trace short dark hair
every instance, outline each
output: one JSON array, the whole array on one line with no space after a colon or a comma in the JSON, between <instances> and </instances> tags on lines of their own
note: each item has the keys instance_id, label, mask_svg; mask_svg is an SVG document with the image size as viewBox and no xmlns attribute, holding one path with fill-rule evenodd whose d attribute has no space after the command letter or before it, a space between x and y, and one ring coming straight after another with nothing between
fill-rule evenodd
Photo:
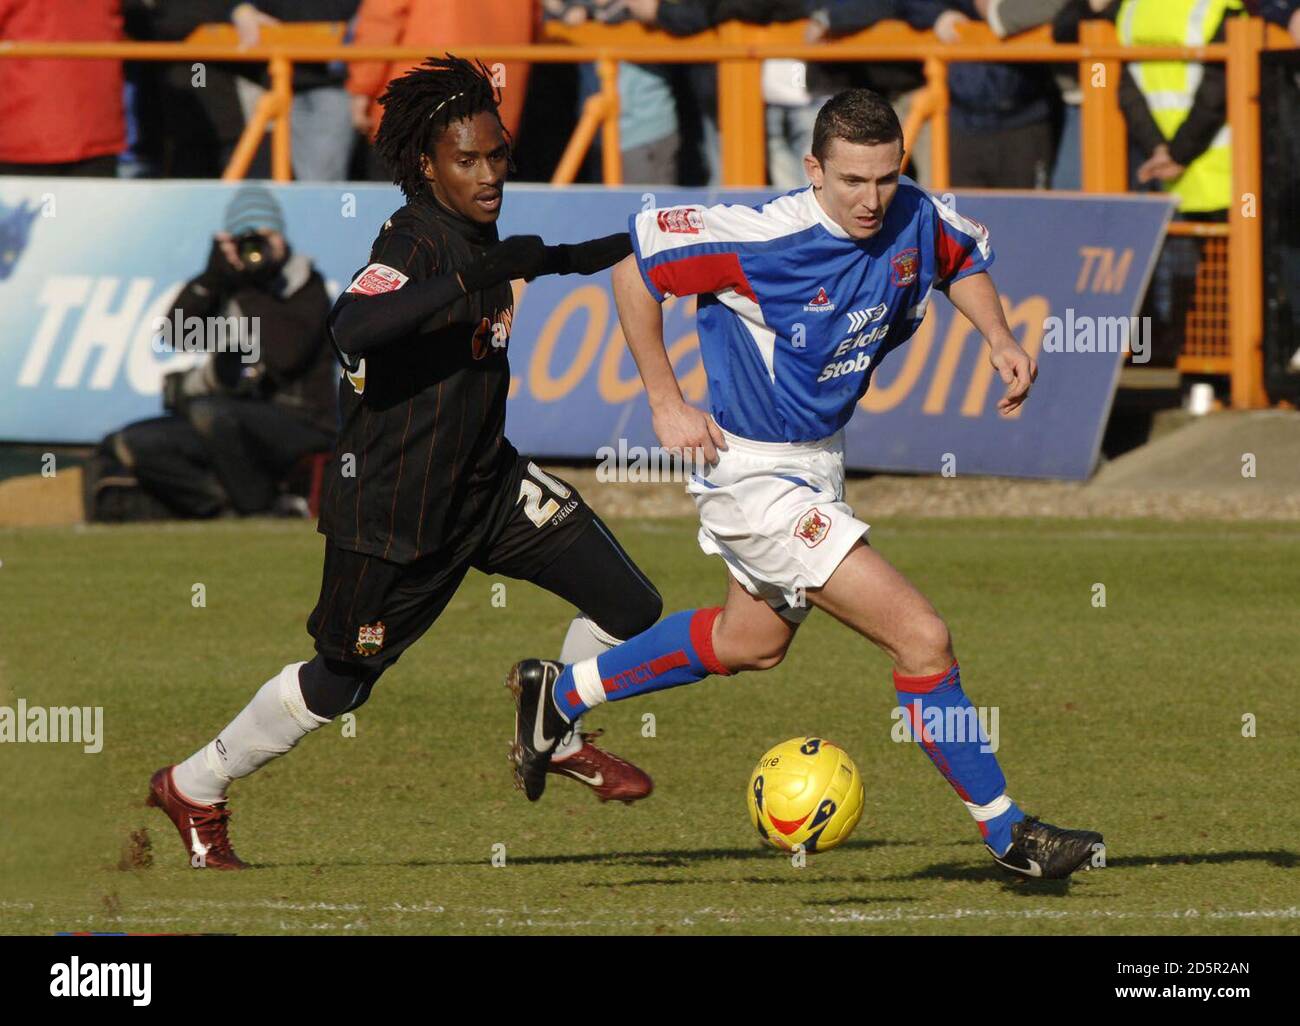
<instances>
[{"instance_id":1,"label":"short dark hair","mask_svg":"<svg viewBox=\"0 0 1300 1026\"><path fill-rule=\"evenodd\" d=\"M902 127L894 110L885 98L870 89L862 88L850 88L835 94L821 108L816 118L812 141L812 154L819 162L824 161L832 140L839 138L851 143L874 145L903 139Z\"/></svg>"},{"instance_id":2,"label":"short dark hair","mask_svg":"<svg viewBox=\"0 0 1300 1026\"><path fill-rule=\"evenodd\" d=\"M391 81L379 101L384 110L375 141L375 148L408 200L420 195L426 187L420 164L420 157L430 150L452 121L473 117L482 112L491 112L499 118L499 93L487 68L480 62L470 62L447 53L445 59L429 58L420 66ZM508 143L511 138L502 126Z\"/></svg>"}]
</instances>

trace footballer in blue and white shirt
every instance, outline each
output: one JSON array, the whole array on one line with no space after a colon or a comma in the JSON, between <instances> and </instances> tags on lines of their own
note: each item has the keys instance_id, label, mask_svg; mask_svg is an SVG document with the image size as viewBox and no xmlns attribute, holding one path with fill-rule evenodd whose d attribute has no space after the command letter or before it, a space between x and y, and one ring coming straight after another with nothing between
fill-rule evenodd
<instances>
[{"instance_id":1,"label":"footballer in blue and white shirt","mask_svg":"<svg viewBox=\"0 0 1300 1026\"><path fill-rule=\"evenodd\" d=\"M897 117L884 99L862 88L832 96L818 114L811 153L804 158L811 185L757 206L689 206L640 212L629 221L634 253L613 269L620 322L646 388L656 434L664 448L703 453L688 486L701 515L700 545L723 558L729 573L725 605L681 611L614 649L570 666L532 659L516 665L518 781L532 801L542 794L548 757L534 739L551 737L595 704L779 663L811 607L822 609L881 648L892 660L895 689L923 748L969 810L991 855L1005 868L1027 876L1062 877L1092 860L1103 842L1100 833L1058 828L1026 815L1006 793L1006 781L987 739L934 736L926 724L975 712L964 692L948 628L929 601L866 541L867 526L844 501L843 431L881 360L915 334L935 291L942 292L985 338L991 363L1007 388L997 406L1004 416L1021 407L1038 370L1012 335L990 275L993 256L988 229L937 201L902 174L903 140ZM709 393L709 412L686 404L665 350L661 304L667 297L698 295L697 327Z\"/></svg>"}]
</instances>

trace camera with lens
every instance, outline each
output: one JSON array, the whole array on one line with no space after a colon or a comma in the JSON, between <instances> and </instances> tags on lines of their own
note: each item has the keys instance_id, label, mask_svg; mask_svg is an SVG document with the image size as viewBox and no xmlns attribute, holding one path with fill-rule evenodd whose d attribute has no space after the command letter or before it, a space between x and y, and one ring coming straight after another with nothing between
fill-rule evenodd
<instances>
[{"instance_id":1,"label":"camera with lens","mask_svg":"<svg viewBox=\"0 0 1300 1026\"><path fill-rule=\"evenodd\" d=\"M239 235L233 240L239 259L244 266L246 273L255 279L261 277L271 269L274 264L271 242L267 235L257 230L249 230Z\"/></svg>"}]
</instances>

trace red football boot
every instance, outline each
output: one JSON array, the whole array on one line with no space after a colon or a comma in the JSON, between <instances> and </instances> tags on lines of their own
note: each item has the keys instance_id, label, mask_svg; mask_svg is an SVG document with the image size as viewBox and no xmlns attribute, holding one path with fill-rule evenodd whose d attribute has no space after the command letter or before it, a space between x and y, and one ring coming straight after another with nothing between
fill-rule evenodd
<instances>
[{"instance_id":1,"label":"red football boot","mask_svg":"<svg viewBox=\"0 0 1300 1026\"><path fill-rule=\"evenodd\" d=\"M583 745L571 755L559 760L553 758L548 765L548 772L562 775L578 781L588 786L602 802L616 800L629 804L649 796L653 789L653 780L636 766L598 747L593 743L604 731L580 734Z\"/></svg>"},{"instance_id":2,"label":"red football boot","mask_svg":"<svg viewBox=\"0 0 1300 1026\"><path fill-rule=\"evenodd\" d=\"M166 813L178 830L194 868L241 870L249 867L233 851L227 833L227 822L231 815L224 803L217 805L204 805L193 803L181 795L175 787L172 776L172 767L164 767L153 774L150 781L150 792L146 800L146 805L159 808Z\"/></svg>"}]
</instances>

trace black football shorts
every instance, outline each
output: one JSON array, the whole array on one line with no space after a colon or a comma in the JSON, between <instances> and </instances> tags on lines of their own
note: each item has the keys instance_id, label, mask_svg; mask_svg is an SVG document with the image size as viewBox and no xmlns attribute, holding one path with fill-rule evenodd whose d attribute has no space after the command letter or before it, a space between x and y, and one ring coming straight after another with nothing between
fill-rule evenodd
<instances>
[{"instance_id":1,"label":"black football shorts","mask_svg":"<svg viewBox=\"0 0 1300 1026\"><path fill-rule=\"evenodd\" d=\"M381 672L425 633L443 611L470 569L530 581L552 564L582 535L595 516L573 485L540 469L522 456L502 477L482 527L457 534L467 539L452 553L436 552L404 564L343 548L327 537L320 595L306 625L318 652L325 657Z\"/></svg>"}]
</instances>

